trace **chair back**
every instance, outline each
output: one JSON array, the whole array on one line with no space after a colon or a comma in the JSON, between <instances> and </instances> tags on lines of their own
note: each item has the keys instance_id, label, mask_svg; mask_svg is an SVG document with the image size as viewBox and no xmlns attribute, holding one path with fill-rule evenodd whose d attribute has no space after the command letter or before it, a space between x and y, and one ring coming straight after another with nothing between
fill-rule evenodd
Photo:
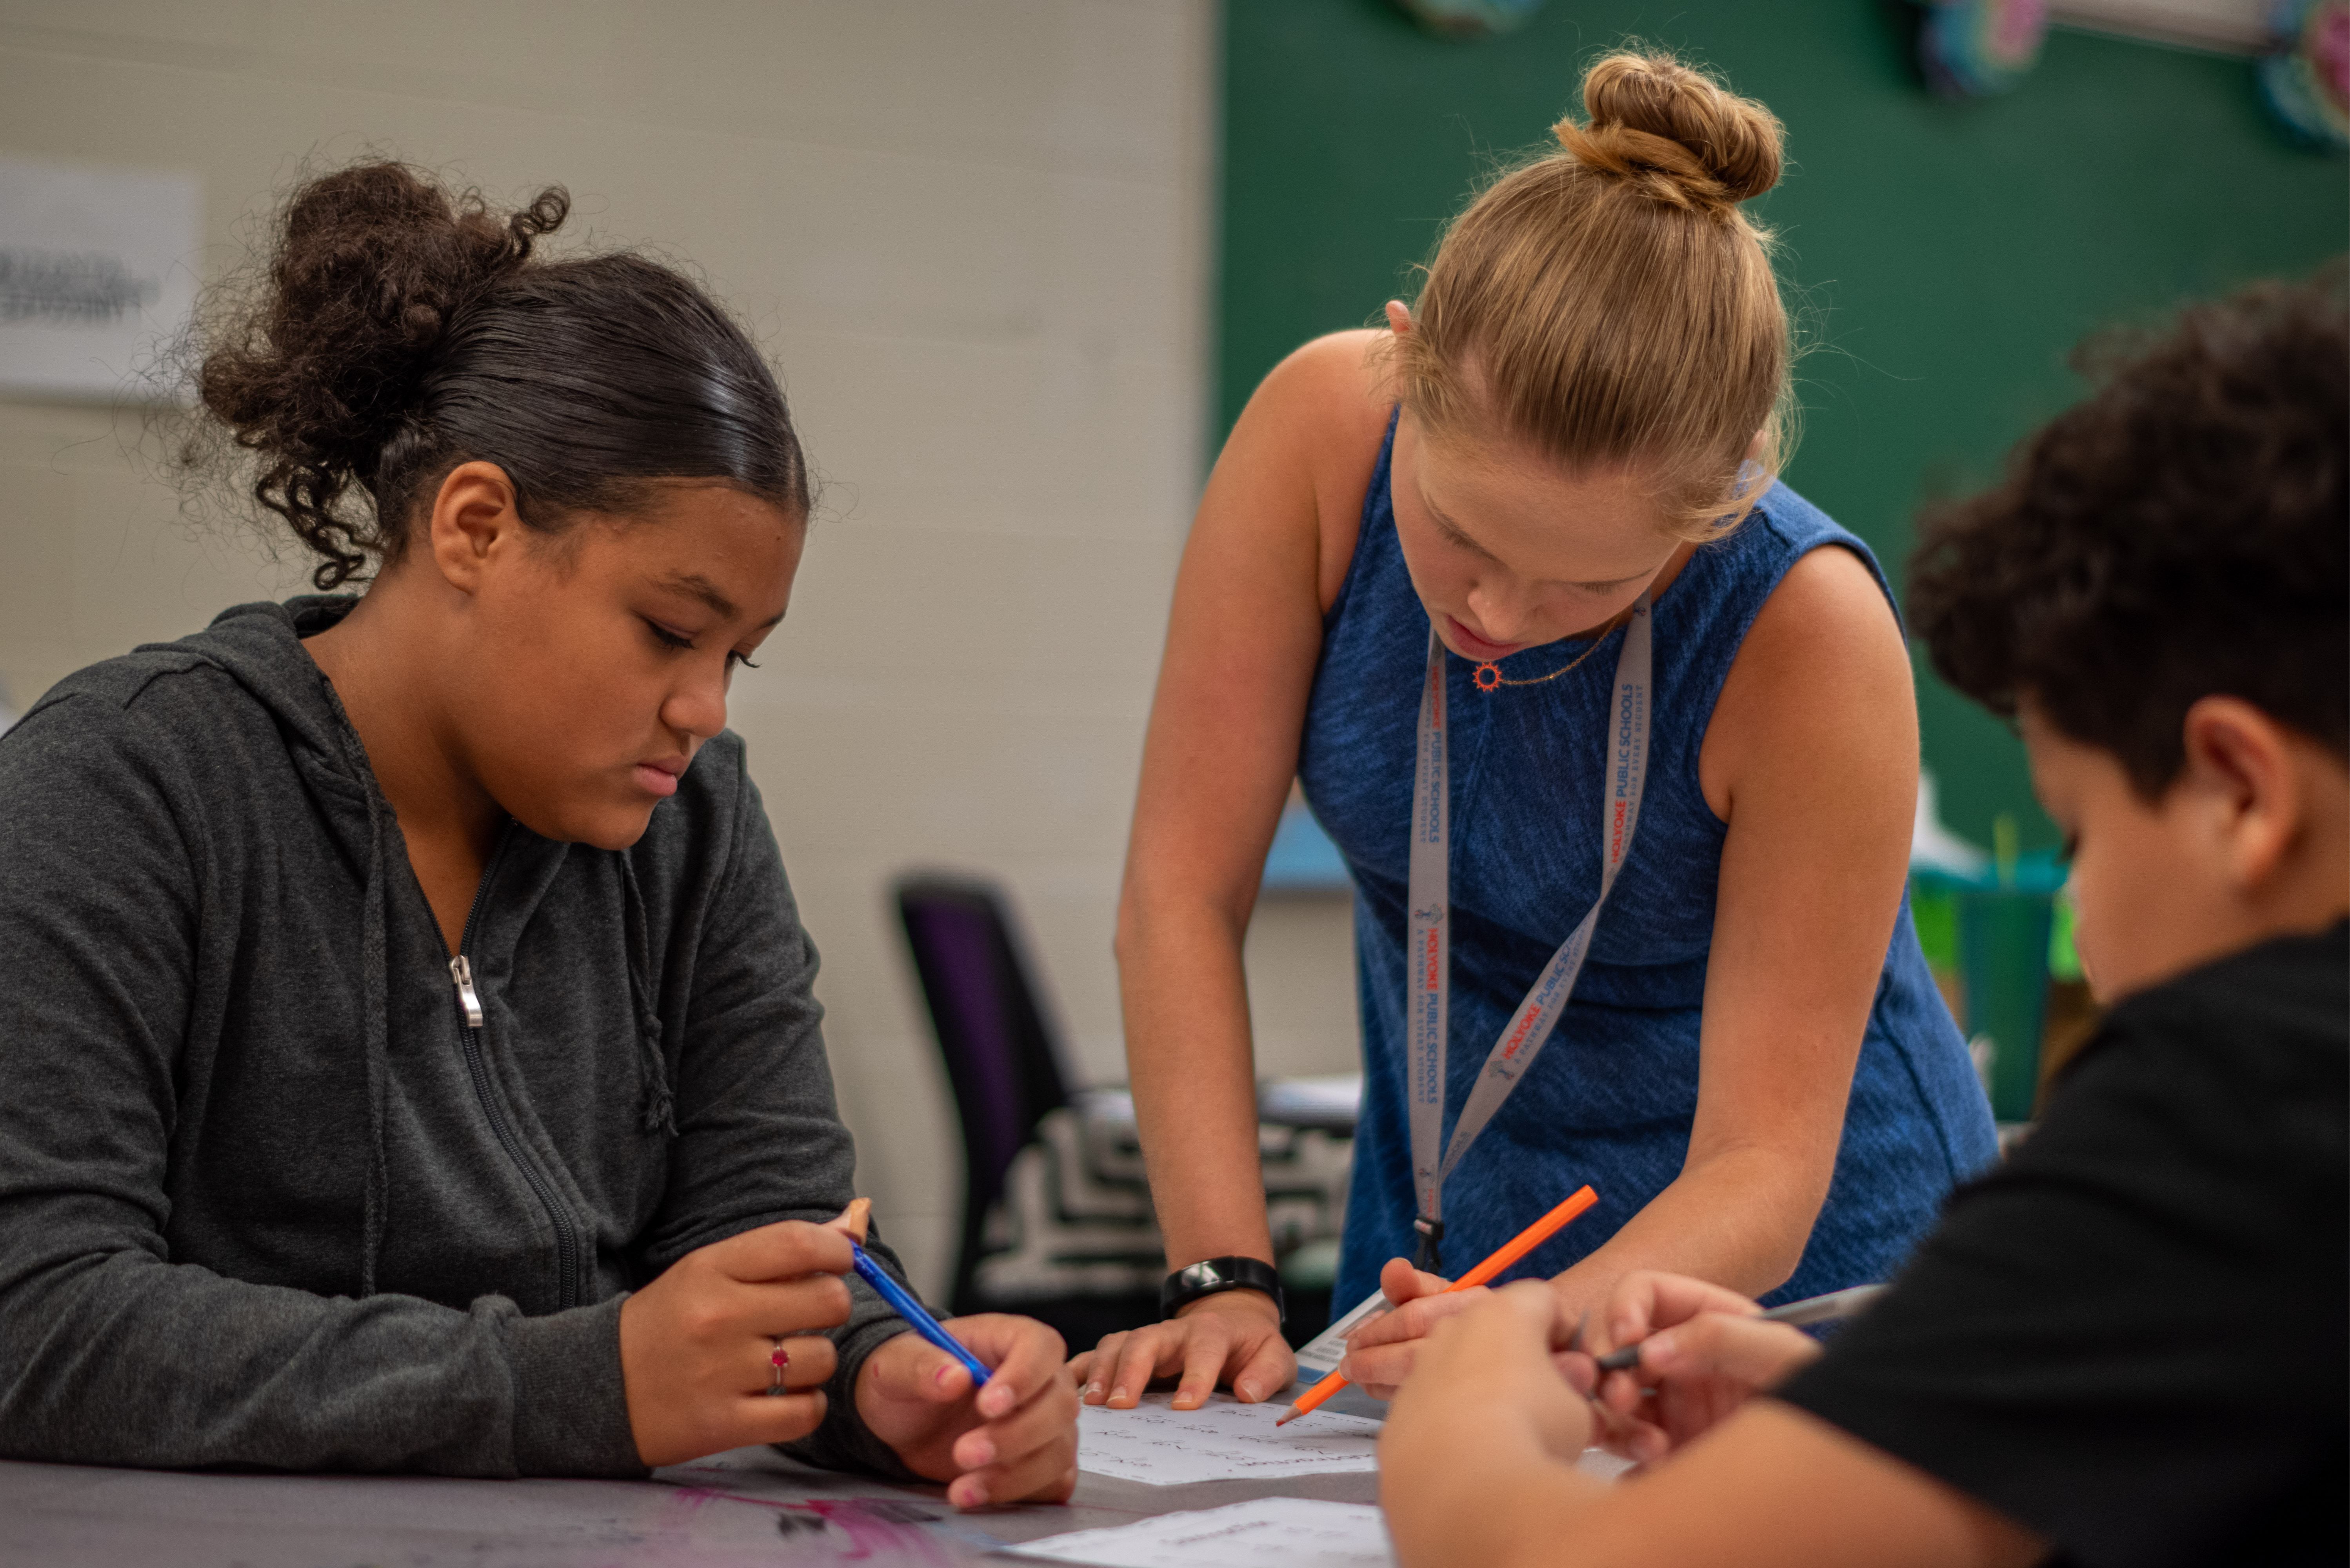
<instances>
[{"instance_id":1,"label":"chair back","mask_svg":"<svg viewBox=\"0 0 2350 1568\"><path fill-rule=\"evenodd\" d=\"M951 1304L956 1312L968 1309L985 1216L1002 1192L1006 1170L1045 1114L1069 1103L1068 1086L1057 1048L997 887L986 880L917 874L898 882L897 906L956 1104L965 1153L966 1179L961 1237Z\"/></svg>"}]
</instances>

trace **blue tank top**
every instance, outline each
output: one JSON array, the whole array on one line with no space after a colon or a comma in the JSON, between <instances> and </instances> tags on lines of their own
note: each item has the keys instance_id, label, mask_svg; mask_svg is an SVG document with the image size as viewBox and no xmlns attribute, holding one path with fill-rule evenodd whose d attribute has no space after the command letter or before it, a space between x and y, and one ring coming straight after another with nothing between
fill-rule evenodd
<instances>
[{"instance_id":1,"label":"blue tank top","mask_svg":"<svg viewBox=\"0 0 2350 1568\"><path fill-rule=\"evenodd\" d=\"M1699 752L1722 683L1750 625L1789 567L1812 548L1839 545L1883 576L1866 545L1781 483L1729 537L1700 546L1655 605L1651 772L1632 849L1595 931L1587 963L1552 1041L1446 1183L1446 1272L1462 1272L1586 1181L1600 1202L1511 1272L1547 1277L1595 1250L1676 1177L1685 1158L1697 1098L1700 1016L1725 826L1702 796ZM1403 1030L1409 834L1418 696L1430 637L1428 617L1405 572L1389 491L1393 421L1372 477L1348 573L1329 612L1305 726L1298 773L1308 804L1349 865L1356 888L1356 947L1366 1079L1334 1308L1341 1312L1373 1291L1385 1261L1414 1252ZM1615 657L1606 652L1558 680L1479 693L1468 661L1448 657L1451 803L1451 976L1445 1137L1496 1037L1551 954L1586 910L1598 888L1604 724ZM1993 1158L1994 1127L1961 1039L1924 962L1904 900L1868 1019L1830 1190L1795 1274L1766 1303L1886 1278L1933 1221L1947 1191ZM1544 675L1590 646L1567 639L1502 660L1510 679Z\"/></svg>"}]
</instances>

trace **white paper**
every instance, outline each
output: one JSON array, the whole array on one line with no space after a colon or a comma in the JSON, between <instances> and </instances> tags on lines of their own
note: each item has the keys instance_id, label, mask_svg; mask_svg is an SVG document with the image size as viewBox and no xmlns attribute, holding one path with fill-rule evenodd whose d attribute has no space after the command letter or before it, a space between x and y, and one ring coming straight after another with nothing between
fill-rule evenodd
<instances>
[{"instance_id":1,"label":"white paper","mask_svg":"<svg viewBox=\"0 0 2350 1568\"><path fill-rule=\"evenodd\" d=\"M1301 1372L1301 1382L1320 1377L1331 1372L1347 1353L1346 1336L1364 1323L1392 1309L1382 1292L1376 1289L1358 1304L1331 1324L1327 1328L1295 1353Z\"/></svg>"},{"instance_id":2,"label":"white paper","mask_svg":"<svg viewBox=\"0 0 2350 1568\"><path fill-rule=\"evenodd\" d=\"M1276 1479L1316 1473L1375 1471L1379 1422L1318 1410L1279 1428L1275 1424L1288 1407L1282 1400L1246 1405L1220 1391L1195 1411L1175 1411L1170 1390L1146 1394L1137 1408L1124 1410L1086 1404L1080 1411L1078 1464L1088 1474L1161 1485L1232 1479Z\"/></svg>"},{"instance_id":3,"label":"white paper","mask_svg":"<svg viewBox=\"0 0 2350 1568\"><path fill-rule=\"evenodd\" d=\"M155 355L185 324L195 299L203 202L200 181L193 174L114 169L0 155L0 389L38 395L143 400L173 394L156 379Z\"/></svg>"},{"instance_id":4,"label":"white paper","mask_svg":"<svg viewBox=\"0 0 2350 1568\"><path fill-rule=\"evenodd\" d=\"M1068 1533L1007 1548L1010 1554L1113 1568L1393 1568L1395 1559L1381 1512L1376 1506L1287 1498L1266 1498L1214 1509L1165 1514L1124 1526Z\"/></svg>"}]
</instances>

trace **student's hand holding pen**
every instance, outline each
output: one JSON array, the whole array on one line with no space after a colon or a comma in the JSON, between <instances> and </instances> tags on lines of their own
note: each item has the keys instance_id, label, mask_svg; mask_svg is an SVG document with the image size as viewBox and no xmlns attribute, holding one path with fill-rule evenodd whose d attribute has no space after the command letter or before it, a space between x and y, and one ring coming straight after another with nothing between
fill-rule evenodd
<instances>
[{"instance_id":1,"label":"student's hand holding pen","mask_svg":"<svg viewBox=\"0 0 2350 1568\"><path fill-rule=\"evenodd\" d=\"M671 1464L738 1447L796 1440L817 1428L827 1407L823 1386L837 1366L835 1346L821 1332L848 1319L851 1295L841 1277L853 1264L847 1215L824 1225L786 1220L748 1231L691 1251L623 1303L619 1314L620 1352L628 1412L639 1455L648 1467Z\"/></svg>"},{"instance_id":2,"label":"student's hand holding pen","mask_svg":"<svg viewBox=\"0 0 2350 1568\"><path fill-rule=\"evenodd\" d=\"M875 1348L860 1368L854 1395L860 1418L915 1474L949 1484L949 1500L965 1509L1031 1501L1066 1501L1075 1489L1077 1401L1061 1335L1036 1320L1010 1314L977 1314L940 1323L859 1257L852 1262L915 1326ZM858 1199L836 1223L862 1243L869 1203Z\"/></svg>"},{"instance_id":3,"label":"student's hand holding pen","mask_svg":"<svg viewBox=\"0 0 2350 1568\"><path fill-rule=\"evenodd\" d=\"M1644 1271L1626 1276L1558 1365L1575 1388L1593 1395L1602 1412L1600 1438L1611 1452L1650 1463L1711 1428L1757 1393L1775 1386L1820 1353L1819 1343L1789 1324L1760 1321L1757 1303L1727 1289L1680 1275ZM1602 1372L1596 1359L1619 1346L1638 1345L1638 1365L1629 1370Z\"/></svg>"},{"instance_id":4,"label":"student's hand holding pen","mask_svg":"<svg viewBox=\"0 0 2350 1568\"><path fill-rule=\"evenodd\" d=\"M620 1316L621 1360L632 1433L643 1462L656 1467L747 1445L794 1441L814 1431L827 1414L825 1385L837 1366L835 1346L820 1331L846 1322L852 1303L843 1276L855 1266L851 1243L864 1237L869 1200L860 1199L822 1226L788 1220L750 1231L691 1252L623 1304ZM983 1389L959 1360L910 1332L883 1342L860 1367L854 1398L866 1426L919 1475L950 1484L950 1498L962 1508L1029 1500L1064 1501L1074 1489L1076 1401L1059 1334L1032 1319L991 1314L951 1321L950 1332L991 1370Z\"/></svg>"},{"instance_id":5,"label":"student's hand holding pen","mask_svg":"<svg viewBox=\"0 0 2350 1568\"><path fill-rule=\"evenodd\" d=\"M1595 1407L1560 1375L1555 1355L1572 1335L1555 1293L1544 1282L1529 1281L1475 1293L1469 1310L1439 1324L1419 1346L1412 1373L1397 1393L1378 1442L1381 1498L1400 1560L1408 1564L1500 1562L1513 1557L1513 1511L1560 1476L1570 1485L1583 1480L1559 1465L1572 1462L1592 1439Z\"/></svg>"},{"instance_id":6,"label":"student's hand holding pen","mask_svg":"<svg viewBox=\"0 0 2350 1568\"><path fill-rule=\"evenodd\" d=\"M1388 1421L1427 1417L1424 1407L1440 1403L1456 1410L1479 1407L1491 1418L1506 1408L1510 1421L1523 1425L1550 1457L1574 1460L1591 1441L1595 1415L1587 1398L1561 1374L1558 1353L1571 1341L1573 1325L1564 1321L1556 1293L1542 1281L1523 1281L1497 1289L1461 1293L1471 1303L1468 1310L1436 1326L1422 1345L1412 1376L1397 1391Z\"/></svg>"},{"instance_id":7,"label":"student's hand holding pen","mask_svg":"<svg viewBox=\"0 0 2350 1568\"><path fill-rule=\"evenodd\" d=\"M962 1509L1024 1501L1066 1501L1076 1486L1077 1397L1060 1334L1037 1321L1010 1314L988 1314L944 1320L942 1326L991 1368L985 1386L973 1390L972 1376L955 1358L910 1332L888 1340L868 1357L859 1373L856 1398L865 1422L917 1474L949 1484L949 1500Z\"/></svg>"}]
</instances>

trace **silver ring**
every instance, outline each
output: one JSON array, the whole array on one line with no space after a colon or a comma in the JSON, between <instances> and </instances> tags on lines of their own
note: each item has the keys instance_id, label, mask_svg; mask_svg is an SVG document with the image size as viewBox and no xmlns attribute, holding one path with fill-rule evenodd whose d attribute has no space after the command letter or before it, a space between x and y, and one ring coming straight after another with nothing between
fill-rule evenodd
<instances>
[{"instance_id":1,"label":"silver ring","mask_svg":"<svg viewBox=\"0 0 2350 1568\"><path fill-rule=\"evenodd\" d=\"M784 1347L785 1341L782 1337L770 1336L773 1348L770 1358L771 1382L766 1393L770 1397L781 1397L789 1393L785 1381L785 1370L791 1362L788 1353Z\"/></svg>"}]
</instances>

